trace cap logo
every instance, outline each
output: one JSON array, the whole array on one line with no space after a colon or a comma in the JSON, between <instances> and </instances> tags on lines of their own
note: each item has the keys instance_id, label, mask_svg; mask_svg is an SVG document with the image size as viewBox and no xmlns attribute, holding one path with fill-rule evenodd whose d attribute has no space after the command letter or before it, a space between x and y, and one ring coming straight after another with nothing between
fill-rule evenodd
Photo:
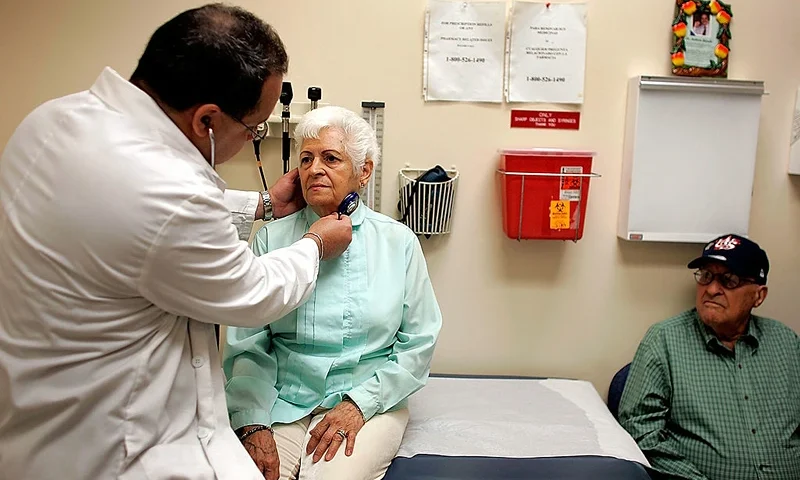
<instances>
[{"instance_id":1,"label":"cap logo","mask_svg":"<svg viewBox=\"0 0 800 480\"><path fill-rule=\"evenodd\" d=\"M765 276L765 272L764 269L761 269L760 272L759 276L762 278L766 277Z\"/></svg>"},{"instance_id":2,"label":"cap logo","mask_svg":"<svg viewBox=\"0 0 800 480\"><path fill-rule=\"evenodd\" d=\"M732 250L736 248L741 242L737 239L730 236L726 238L717 240L714 245L714 250Z\"/></svg>"}]
</instances>

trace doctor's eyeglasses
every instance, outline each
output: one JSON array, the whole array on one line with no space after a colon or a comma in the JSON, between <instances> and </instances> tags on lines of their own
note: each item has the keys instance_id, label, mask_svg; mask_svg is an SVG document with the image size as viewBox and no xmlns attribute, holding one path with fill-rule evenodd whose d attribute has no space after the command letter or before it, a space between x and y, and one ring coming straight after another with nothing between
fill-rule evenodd
<instances>
[{"instance_id":1,"label":"doctor's eyeglasses","mask_svg":"<svg viewBox=\"0 0 800 480\"><path fill-rule=\"evenodd\" d=\"M261 141L269 135L269 128L268 121L266 120L254 126L248 125L233 115L227 114L232 118L245 127L249 131L253 138L252 143L253 143L254 151L259 172L264 189L268 191L268 185L262 167L260 155L260 147Z\"/></svg>"},{"instance_id":2,"label":"doctor's eyeglasses","mask_svg":"<svg viewBox=\"0 0 800 480\"><path fill-rule=\"evenodd\" d=\"M241 120L236 117L228 115L242 125L250 132L253 137L253 140L261 141L262 140L269 135L269 126L267 121L262 122L254 126L248 125Z\"/></svg>"}]
</instances>

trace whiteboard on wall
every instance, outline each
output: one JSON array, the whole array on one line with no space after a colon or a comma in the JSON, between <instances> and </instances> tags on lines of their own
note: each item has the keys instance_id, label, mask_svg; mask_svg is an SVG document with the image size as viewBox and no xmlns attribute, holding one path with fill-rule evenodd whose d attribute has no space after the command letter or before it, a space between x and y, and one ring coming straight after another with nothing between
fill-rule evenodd
<instances>
[{"instance_id":1,"label":"whiteboard on wall","mask_svg":"<svg viewBox=\"0 0 800 480\"><path fill-rule=\"evenodd\" d=\"M629 84L624 145L618 232L620 238L637 241L704 243L722 234L731 233L747 236L748 232L762 96L764 92L764 82L693 78L640 76L632 78Z\"/></svg>"}]
</instances>

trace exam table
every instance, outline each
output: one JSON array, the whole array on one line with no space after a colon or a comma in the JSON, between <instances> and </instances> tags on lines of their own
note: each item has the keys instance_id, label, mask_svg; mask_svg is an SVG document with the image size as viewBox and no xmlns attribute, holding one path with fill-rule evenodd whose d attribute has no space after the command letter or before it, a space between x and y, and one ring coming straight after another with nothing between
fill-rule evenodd
<instances>
[{"instance_id":1,"label":"exam table","mask_svg":"<svg viewBox=\"0 0 800 480\"><path fill-rule=\"evenodd\" d=\"M646 470L648 462L634 441L613 417L597 392L589 382L563 379L432 375L426 386L409 399L410 419L400 448L386 475L384 480L607 480L650 480Z\"/></svg>"}]
</instances>

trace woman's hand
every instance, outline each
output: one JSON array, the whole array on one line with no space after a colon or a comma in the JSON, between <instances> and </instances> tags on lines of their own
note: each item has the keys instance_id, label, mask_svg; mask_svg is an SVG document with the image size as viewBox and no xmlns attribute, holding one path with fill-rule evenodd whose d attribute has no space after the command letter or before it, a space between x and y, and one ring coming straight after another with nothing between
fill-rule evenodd
<instances>
[{"instance_id":1,"label":"woman's hand","mask_svg":"<svg viewBox=\"0 0 800 480\"><path fill-rule=\"evenodd\" d=\"M273 433L267 430L263 430L254 433L247 437L243 443L244 447L255 463L260 472L264 475L265 480L279 480L280 474L280 461Z\"/></svg>"},{"instance_id":2,"label":"woman's hand","mask_svg":"<svg viewBox=\"0 0 800 480\"><path fill-rule=\"evenodd\" d=\"M307 456L313 454L313 463L318 462L325 454L325 460L329 461L333 459L343 441L346 439L346 445L345 454L350 457L353 453L356 436L365 423L362 413L356 405L350 400L345 400L328 412L318 424L312 429L306 451ZM343 433L344 437L339 432Z\"/></svg>"}]
</instances>

